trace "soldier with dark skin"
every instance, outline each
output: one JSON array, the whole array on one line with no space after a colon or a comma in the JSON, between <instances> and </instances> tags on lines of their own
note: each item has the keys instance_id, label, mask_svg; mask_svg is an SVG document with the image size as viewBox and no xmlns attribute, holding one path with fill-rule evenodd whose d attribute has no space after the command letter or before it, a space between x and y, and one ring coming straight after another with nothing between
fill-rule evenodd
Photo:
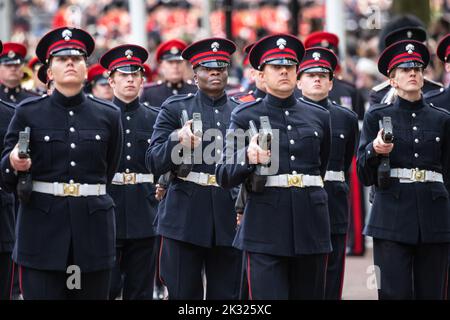
<instances>
[{"instance_id":1,"label":"soldier with dark skin","mask_svg":"<svg viewBox=\"0 0 450 320\"><path fill-rule=\"evenodd\" d=\"M222 144L234 104L230 102L225 92L231 55L236 49L234 42L221 38L210 38L193 43L182 52L183 58L190 61L194 70L194 76L199 88L196 94L179 95L171 97L163 104L155 125L151 144L147 152L147 166L153 174L160 175L170 171L173 175L164 199L160 204L157 220L157 232L162 236L159 261L161 281L167 286L169 299L203 299L204 295L202 269L206 280L206 299L238 299L240 272L242 253L231 246L236 230L236 221L234 213L234 197L231 191L220 188L215 181L214 170L222 155ZM195 162L187 176L180 176L179 172L180 164L176 158L178 153L176 148L182 147L202 153L201 161ZM215 149L209 153L209 144L202 141L202 137L193 134L191 119L181 126L180 120L183 109L187 112L188 118L192 119L194 113L200 113L204 136L211 134Z\"/></svg>"},{"instance_id":2,"label":"soldier with dark skin","mask_svg":"<svg viewBox=\"0 0 450 320\"><path fill-rule=\"evenodd\" d=\"M374 186L374 199L370 218L364 230L365 235L373 237L373 252L377 278L379 299L385 300L396 299L444 299L446 292L450 235L450 204L448 191L450 167L450 112L426 103L422 94L424 68L428 65L430 55L426 46L420 42L412 40L403 40L395 43L384 50L379 59L378 68L381 73L389 78L390 84L397 92L397 96L393 103L372 106L365 116L358 152L358 174L362 182L367 186ZM380 128L386 120L389 116L393 127L393 143L384 139L384 127ZM380 176L379 166L385 156L389 156L390 169L387 175Z\"/></svg>"},{"instance_id":3,"label":"soldier with dark skin","mask_svg":"<svg viewBox=\"0 0 450 320\"><path fill-rule=\"evenodd\" d=\"M5 138L5 147L2 154L1 167L3 185L8 192L15 192L18 181L17 172L29 171L32 179L29 199L20 200L16 230L17 237L12 257L19 266L24 299L108 299L111 270L115 261L115 240L114 201L106 192L106 185L111 182L119 164L122 147L122 130L120 110L111 103L85 95L82 90L87 71L86 60L94 48L94 41L90 35L81 29L64 27L49 32L38 42L36 54L42 63L48 65L47 75L54 83L55 88L52 94L27 100L17 107ZM29 158L19 158L18 141L19 135L26 127L30 128ZM71 283L67 277L74 274L78 280Z\"/></svg>"}]
</instances>

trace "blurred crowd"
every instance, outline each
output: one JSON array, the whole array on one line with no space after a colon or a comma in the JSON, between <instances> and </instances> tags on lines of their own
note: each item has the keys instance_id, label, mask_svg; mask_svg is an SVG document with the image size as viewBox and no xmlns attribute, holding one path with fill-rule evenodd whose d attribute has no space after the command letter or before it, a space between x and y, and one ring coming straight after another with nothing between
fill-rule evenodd
<instances>
[{"instance_id":1,"label":"blurred crowd","mask_svg":"<svg viewBox=\"0 0 450 320\"><path fill-rule=\"evenodd\" d=\"M94 63L106 50L119 44L126 43L130 34L130 18L127 0L14 0L13 31L11 41L23 43L28 46L29 52L33 53L37 42L49 29L67 25L81 27L93 35L96 41L96 50L90 62ZM392 0L373 1L369 0L345 0L345 14L347 34L345 42L346 52L343 73L343 77L357 86L365 96L372 87L383 80L377 69L376 63L379 53L378 38L380 29L390 18L389 9L392 4ZM154 67L154 52L160 42L173 38L180 38L190 43L206 36L202 23L202 15L204 11L202 0L146 0L147 16L146 29L148 43L147 47L151 54L149 64ZM287 0L276 1L234 0L232 25L233 39L240 49L264 35L276 32L290 32L291 14ZM301 0L300 5L298 35L302 38L314 31L322 30L324 26L325 7L324 0L315 1ZM430 52L434 52L439 38L450 31L450 0L431 0L432 19L428 27ZM225 36L225 16L223 8L224 1L210 1L211 5L210 26L214 36ZM426 74L429 78L447 85L450 79L444 78L441 64L434 58ZM238 82L242 76L241 64L242 54L237 53L235 57L234 69L232 74ZM157 70L153 70L155 81L158 77Z\"/></svg>"}]
</instances>

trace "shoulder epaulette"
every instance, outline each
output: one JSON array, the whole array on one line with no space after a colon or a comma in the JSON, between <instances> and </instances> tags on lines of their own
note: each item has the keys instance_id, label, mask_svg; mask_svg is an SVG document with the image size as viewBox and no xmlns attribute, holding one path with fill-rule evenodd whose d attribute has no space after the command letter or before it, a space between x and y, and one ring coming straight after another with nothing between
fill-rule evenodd
<instances>
[{"instance_id":1,"label":"shoulder epaulette","mask_svg":"<svg viewBox=\"0 0 450 320\"><path fill-rule=\"evenodd\" d=\"M103 99L98 98L91 94L87 94L87 97L94 101L106 106L110 107L116 110L120 110L120 108L115 105L111 102Z\"/></svg>"},{"instance_id":2,"label":"shoulder epaulette","mask_svg":"<svg viewBox=\"0 0 450 320\"><path fill-rule=\"evenodd\" d=\"M186 94L182 94L176 95L171 96L164 101L162 105L163 106L173 102L178 101L189 99L194 97L194 94L190 93Z\"/></svg>"},{"instance_id":3,"label":"shoulder epaulette","mask_svg":"<svg viewBox=\"0 0 450 320\"><path fill-rule=\"evenodd\" d=\"M17 107L22 106L28 105L33 103L44 99L50 97L46 94L41 95L43 96L35 96L29 97L21 101L17 106Z\"/></svg>"},{"instance_id":4,"label":"shoulder epaulette","mask_svg":"<svg viewBox=\"0 0 450 320\"><path fill-rule=\"evenodd\" d=\"M144 89L155 87L159 86L163 84L163 81L161 80L157 80L159 81L149 83L144 85Z\"/></svg>"},{"instance_id":5,"label":"shoulder epaulette","mask_svg":"<svg viewBox=\"0 0 450 320\"><path fill-rule=\"evenodd\" d=\"M14 110L15 110L16 106L15 108L15 105L8 102L4 101L0 99L0 102L4 104L5 106Z\"/></svg>"},{"instance_id":6,"label":"shoulder epaulette","mask_svg":"<svg viewBox=\"0 0 450 320\"><path fill-rule=\"evenodd\" d=\"M160 109L156 107L152 106L147 103L142 103L144 106L146 108L152 111L152 112L159 113Z\"/></svg>"},{"instance_id":7,"label":"shoulder epaulette","mask_svg":"<svg viewBox=\"0 0 450 320\"><path fill-rule=\"evenodd\" d=\"M424 94L424 98L427 99L431 98L436 97L444 93L445 91L444 87L439 89L430 91Z\"/></svg>"},{"instance_id":8,"label":"shoulder epaulette","mask_svg":"<svg viewBox=\"0 0 450 320\"><path fill-rule=\"evenodd\" d=\"M261 98L257 98L253 101L252 101L240 104L232 111L236 114L243 110L248 109L250 107L260 103L263 99Z\"/></svg>"},{"instance_id":9,"label":"shoulder epaulette","mask_svg":"<svg viewBox=\"0 0 450 320\"><path fill-rule=\"evenodd\" d=\"M391 83L388 80L384 81L384 82L373 87L372 90L373 91L377 92L382 90L389 86L390 84Z\"/></svg>"},{"instance_id":10,"label":"shoulder epaulette","mask_svg":"<svg viewBox=\"0 0 450 320\"><path fill-rule=\"evenodd\" d=\"M240 105L241 104L251 102L256 100L256 98L250 93L244 93L246 94L241 94L235 95L230 98L230 100Z\"/></svg>"},{"instance_id":11,"label":"shoulder epaulette","mask_svg":"<svg viewBox=\"0 0 450 320\"><path fill-rule=\"evenodd\" d=\"M348 108L341 105L340 105L334 101L332 101L332 104L336 106L340 110L342 110L352 115L353 116L358 117L358 115L352 110Z\"/></svg>"},{"instance_id":12,"label":"shoulder epaulette","mask_svg":"<svg viewBox=\"0 0 450 320\"><path fill-rule=\"evenodd\" d=\"M370 113L374 111L382 109L393 106L393 104L391 103L379 103L381 104L377 104L371 105L367 111L368 112Z\"/></svg>"},{"instance_id":13,"label":"shoulder epaulette","mask_svg":"<svg viewBox=\"0 0 450 320\"><path fill-rule=\"evenodd\" d=\"M321 111L330 112L327 109L317 104L304 100L302 96L301 98L299 98L300 101L309 105L317 108L321 110Z\"/></svg>"},{"instance_id":14,"label":"shoulder epaulette","mask_svg":"<svg viewBox=\"0 0 450 320\"><path fill-rule=\"evenodd\" d=\"M429 79L425 77L424 80L425 81L434 85L440 88L443 88L443 84L439 82Z\"/></svg>"},{"instance_id":15,"label":"shoulder epaulette","mask_svg":"<svg viewBox=\"0 0 450 320\"><path fill-rule=\"evenodd\" d=\"M430 107L434 109L442 112L446 114L450 114L450 112L447 110L443 108L435 106L433 103L428 103Z\"/></svg>"}]
</instances>

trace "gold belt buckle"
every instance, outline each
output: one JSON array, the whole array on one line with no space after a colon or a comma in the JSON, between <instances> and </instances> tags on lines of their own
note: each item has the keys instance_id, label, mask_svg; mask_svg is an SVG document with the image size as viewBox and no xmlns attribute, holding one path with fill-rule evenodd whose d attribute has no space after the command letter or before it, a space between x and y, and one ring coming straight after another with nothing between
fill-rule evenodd
<instances>
[{"instance_id":1,"label":"gold belt buckle","mask_svg":"<svg viewBox=\"0 0 450 320\"><path fill-rule=\"evenodd\" d=\"M64 196L79 196L79 189L80 185L81 184L77 183L70 182L69 184L65 183L63 183L63 188Z\"/></svg>"},{"instance_id":2,"label":"gold belt buckle","mask_svg":"<svg viewBox=\"0 0 450 320\"><path fill-rule=\"evenodd\" d=\"M302 188L303 186L303 184L302 175L298 176L288 176L288 186L291 187L298 187Z\"/></svg>"},{"instance_id":3,"label":"gold belt buckle","mask_svg":"<svg viewBox=\"0 0 450 320\"><path fill-rule=\"evenodd\" d=\"M412 180L414 181L421 182L425 182L426 171L424 170L420 170L417 168L415 169L413 169L413 176Z\"/></svg>"},{"instance_id":4,"label":"gold belt buckle","mask_svg":"<svg viewBox=\"0 0 450 320\"><path fill-rule=\"evenodd\" d=\"M134 173L123 173L123 183L126 184L136 184L136 174Z\"/></svg>"},{"instance_id":5,"label":"gold belt buckle","mask_svg":"<svg viewBox=\"0 0 450 320\"><path fill-rule=\"evenodd\" d=\"M208 185L216 185L216 179L215 175L209 175L208 178Z\"/></svg>"}]
</instances>

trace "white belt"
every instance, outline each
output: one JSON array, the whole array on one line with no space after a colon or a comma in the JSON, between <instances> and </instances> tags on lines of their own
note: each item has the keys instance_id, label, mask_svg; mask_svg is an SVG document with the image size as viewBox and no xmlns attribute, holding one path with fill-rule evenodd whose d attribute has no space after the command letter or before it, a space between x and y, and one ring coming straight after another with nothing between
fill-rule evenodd
<instances>
[{"instance_id":1,"label":"white belt","mask_svg":"<svg viewBox=\"0 0 450 320\"><path fill-rule=\"evenodd\" d=\"M177 177L185 181L189 181L203 186L214 186L218 187L218 184L217 184L215 175L199 172L191 172L185 177Z\"/></svg>"},{"instance_id":2,"label":"white belt","mask_svg":"<svg viewBox=\"0 0 450 320\"><path fill-rule=\"evenodd\" d=\"M267 181L265 185L267 187L286 187L284 188L293 187L297 187L301 188L314 186L323 187L323 181L321 176L315 176L299 174L294 175L286 174L281 174L283 175L268 176Z\"/></svg>"},{"instance_id":3,"label":"white belt","mask_svg":"<svg viewBox=\"0 0 450 320\"><path fill-rule=\"evenodd\" d=\"M55 182L51 183L47 182L33 181L33 186L32 190L36 192L51 194L55 196L62 196L60 197L69 196L77 197L84 196L98 196L106 194L106 184L85 184L75 183L72 181L69 183L63 183Z\"/></svg>"},{"instance_id":4,"label":"white belt","mask_svg":"<svg viewBox=\"0 0 450 320\"><path fill-rule=\"evenodd\" d=\"M326 171L325 177L324 180L327 181L332 181L345 182L345 175L343 171L338 171L340 172L334 171Z\"/></svg>"},{"instance_id":5,"label":"white belt","mask_svg":"<svg viewBox=\"0 0 450 320\"><path fill-rule=\"evenodd\" d=\"M113 176L112 184L117 185L139 184L142 183L154 183L154 178L153 174L131 173L115 173L114 178Z\"/></svg>"},{"instance_id":6,"label":"white belt","mask_svg":"<svg viewBox=\"0 0 450 320\"><path fill-rule=\"evenodd\" d=\"M395 168L390 170L390 176L393 178L399 178L399 183L426 182L439 182L443 183L443 177L441 173L434 172L434 171L414 169L399 168Z\"/></svg>"}]
</instances>

